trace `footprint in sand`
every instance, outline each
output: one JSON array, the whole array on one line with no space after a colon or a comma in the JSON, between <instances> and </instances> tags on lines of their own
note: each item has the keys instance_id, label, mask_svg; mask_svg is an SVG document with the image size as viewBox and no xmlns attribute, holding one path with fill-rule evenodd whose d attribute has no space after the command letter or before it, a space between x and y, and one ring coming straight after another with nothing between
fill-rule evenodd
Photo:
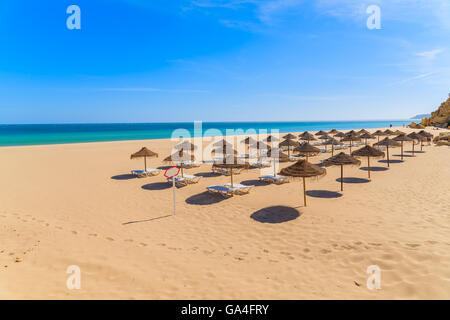
<instances>
[{"instance_id":1,"label":"footprint in sand","mask_svg":"<svg viewBox=\"0 0 450 320\"><path fill-rule=\"evenodd\" d=\"M114 239L110 237L106 237L106 239L110 241L114 241Z\"/></svg>"},{"instance_id":2,"label":"footprint in sand","mask_svg":"<svg viewBox=\"0 0 450 320\"><path fill-rule=\"evenodd\" d=\"M431 245L436 244L439 242L435 241L425 241L425 243L429 244L433 244Z\"/></svg>"},{"instance_id":3,"label":"footprint in sand","mask_svg":"<svg viewBox=\"0 0 450 320\"><path fill-rule=\"evenodd\" d=\"M145 243L141 243L143 242L139 243L140 246L145 247L148 245Z\"/></svg>"},{"instance_id":4,"label":"footprint in sand","mask_svg":"<svg viewBox=\"0 0 450 320\"><path fill-rule=\"evenodd\" d=\"M89 234L88 235L88 236L95 237L97 237L97 234L93 233Z\"/></svg>"},{"instance_id":5,"label":"footprint in sand","mask_svg":"<svg viewBox=\"0 0 450 320\"><path fill-rule=\"evenodd\" d=\"M76 231L72 231L72 233L76 235L77 234L79 233Z\"/></svg>"},{"instance_id":6,"label":"footprint in sand","mask_svg":"<svg viewBox=\"0 0 450 320\"><path fill-rule=\"evenodd\" d=\"M422 246L419 244L405 244L408 246L414 248Z\"/></svg>"},{"instance_id":7,"label":"footprint in sand","mask_svg":"<svg viewBox=\"0 0 450 320\"><path fill-rule=\"evenodd\" d=\"M305 248L302 250L306 253L310 252L310 249L309 248Z\"/></svg>"},{"instance_id":8,"label":"footprint in sand","mask_svg":"<svg viewBox=\"0 0 450 320\"><path fill-rule=\"evenodd\" d=\"M156 245L162 246L166 246L166 244L164 243L160 243Z\"/></svg>"},{"instance_id":9,"label":"footprint in sand","mask_svg":"<svg viewBox=\"0 0 450 320\"><path fill-rule=\"evenodd\" d=\"M319 251L323 254L327 254L332 252L333 251L327 249L323 249Z\"/></svg>"},{"instance_id":10,"label":"footprint in sand","mask_svg":"<svg viewBox=\"0 0 450 320\"><path fill-rule=\"evenodd\" d=\"M123 241L128 242L133 242L133 239L126 239Z\"/></svg>"},{"instance_id":11,"label":"footprint in sand","mask_svg":"<svg viewBox=\"0 0 450 320\"><path fill-rule=\"evenodd\" d=\"M63 230L63 228L59 226L56 226L57 229Z\"/></svg>"},{"instance_id":12,"label":"footprint in sand","mask_svg":"<svg viewBox=\"0 0 450 320\"><path fill-rule=\"evenodd\" d=\"M382 244L380 243L369 243L369 245L376 246L382 246Z\"/></svg>"}]
</instances>

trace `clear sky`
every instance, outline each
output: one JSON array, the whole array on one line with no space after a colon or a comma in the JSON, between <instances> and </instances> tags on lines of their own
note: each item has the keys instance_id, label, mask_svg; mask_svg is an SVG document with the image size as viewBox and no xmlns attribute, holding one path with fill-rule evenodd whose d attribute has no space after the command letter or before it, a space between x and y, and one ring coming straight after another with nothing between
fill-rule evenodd
<instances>
[{"instance_id":1,"label":"clear sky","mask_svg":"<svg viewBox=\"0 0 450 320\"><path fill-rule=\"evenodd\" d=\"M153 0L1 0L0 5L0 123L130 122L207 121L284 121L383 119L403 119L435 110L450 92L450 0ZM77 4L81 10L81 30L69 30L66 25L68 5ZM381 8L381 30L367 28L367 7L374 4Z\"/></svg>"}]
</instances>

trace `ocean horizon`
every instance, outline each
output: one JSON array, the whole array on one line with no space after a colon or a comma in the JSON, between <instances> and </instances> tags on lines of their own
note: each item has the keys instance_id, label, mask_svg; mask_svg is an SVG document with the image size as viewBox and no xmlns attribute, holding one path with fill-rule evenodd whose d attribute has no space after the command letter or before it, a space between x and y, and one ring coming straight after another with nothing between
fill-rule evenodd
<instances>
[{"instance_id":1,"label":"ocean horizon","mask_svg":"<svg viewBox=\"0 0 450 320\"><path fill-rule=\"evenodd\" d=\"M95 123L73 124L0 124L0 146L19 146L98 142L115 141L157 139L171 138L173 131L177 129L186 129L193 137L194 131L194 122L179 122L165 123ZM299 122L295 121L271 122L250 121L234 122L202 122L203 135L208 136L226 135L226 130L234 130L241 129L245 132L250 129L259 130L267 130L269 134L271 130L277 130L281 133L307 131L329 130L333 129L342 130L383 128L391 126L401 126L412 121L411 120L379 120L357 121L309 121ZM205 132L210 129L216 129L216 132Z\"/></svg>"}]
</instances>

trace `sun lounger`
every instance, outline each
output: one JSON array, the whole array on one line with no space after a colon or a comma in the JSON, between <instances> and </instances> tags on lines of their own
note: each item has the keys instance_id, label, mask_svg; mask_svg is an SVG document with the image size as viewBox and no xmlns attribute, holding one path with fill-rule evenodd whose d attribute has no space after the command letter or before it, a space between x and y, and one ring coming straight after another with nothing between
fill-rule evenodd
<instances>
[{"instance_id":1,"label":"sun lounger","mask_svg":"<svg viewBox=\"0 0 450 320\"><path fill-rule=\"evenodd\" d=\"M147 175L150 176L155 176L159 174L162 171L158 169L148 168L146 170Z\"/></svg>"},{"instance_id":2,"label":"sun lounger","mask_svg":"<svg viewBox=\"0 0 450 320\"><path fill-rule=\"evenodd\" d=\"M267 182L271 183L280 184L291 182L289 180L289 177L280 175L272 176L274 175L265 175L267 176L262 176L258 178L260 179L258 180Z\"/></svg>"},{"instance_id":3,"label":"sun lounger","mask_svg":"<svg viewBox=\"0 0 450 320\"><path fill-rule=\"evenodd\" d=\"M249 186L238 184L234 184L232 188L230 184L227 184L223 185L213 185L206 188L209 192L215 194L219 194L226 198L231 197L236 194L237 195L241 195L248 194L250 190L250 189L255 186Z\"/></svg>"},{"instance_id":4,"label":"sun lounger","mask_svg":"<svg viewBox=\"0 0 450 320\"><path fill-rule=\"evenodd\" d=\"M131 174L138 177L140 178L148 176L147 175L146 171L142 170L133 170L132 169Z\"/></svg>"},{"instance_id":5,"label":"sun lounger","mask_svg":"<svg viewBox=\"0 0 450 320\"><path fill-rule=\"evenodd\" d=\"M228 183L224 185L224 186L231 189L233 192L233 194L241 195L248 194L250 191L254 186L255 185L247 185L237 184L233 184L233 187L231 187L231 183Z\"/></svg>"},{"instance_id":6,"label":"sun lounger","mask_svg":"<svg viewBox=\"0 0 450 320\"><path fill-rule=\"evenodd\" d=\"M224 174L222 175L229 176L231 174L231 170L229 169L213 167L212 170L213 173ZM236 175L241 173L242 169L233 169L233 175Z\"/></svg>"},{"instance_id":7,"label":"sun lounger","mask_svg":"<svg viewBox=\"0 0 450 320\"><path fill-rule=\"evenodd\" d=\"M189 175L185 175L183 176L179 176L168 178L167 179L168 183L172 184L173 182L174 177L175 179L175 185L178 187L183 187L188 185L189 184L193 184L198 183L201 177L197 176Z\"/></svg>"},{"instance_id":8,"label":"sun lounger","mask_svg":"<svg viewBox=\"0 0 450 320\"><path fill-rule=\"evenodd\" d=\"M250 162L250 165L254 166L252 167L261 168L266 168L271 166L271 162L267 161L257 161L253 162ZM234 174L234 171L233 172Z\"/></svg>"}]
</instances>

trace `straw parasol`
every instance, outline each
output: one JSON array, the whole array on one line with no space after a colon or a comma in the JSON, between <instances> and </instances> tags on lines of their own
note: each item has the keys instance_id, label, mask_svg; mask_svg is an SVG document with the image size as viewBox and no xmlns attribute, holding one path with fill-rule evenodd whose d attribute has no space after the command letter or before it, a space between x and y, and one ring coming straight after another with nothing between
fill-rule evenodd
<instances>
[{"instance_id":1,"label":"straw parasol","mask_svg":"<svg viewBox=\"0 0 450 320\"><path fill-rule=\"evenodd\" d=\"M274 161L273 165L274 169L274 178L276 175L276 160L278 160L278 162L286 162L290 161L290 157L281 151L281 149L277 148L271 148L267 153L267 157L272 159Z\"/></svg>"},{"instance_id":2,"label":"straw parasol","mask_svg":"<svg viewBox=\"0 0 450 320\"><path fill-rule=\"evenodd\" d=\"M158 154L152 151L145 147L143 147L138 151L130 156L131 160L132 159L143 157L144 158L144 162L145 172L147 169L146 158L149 157L158 157Z\"/></svg>"},{"instance_id":3,"label":"straw parasol","mask_svg":"<svg viewBox=\"0 0 450 320\"><path fill-rule=\"evenodd\" d=\"M401 142L401 160L403 160L403 146L404 142L410 142L412 141L414 146L414 141L413 139L409 137L404 134L402 134L392 139L398 142Z\"/></svg>"},{"instance_id":4,"label":"straw parasol","mask_svg":"<svg viewBox=\"0 0 450 320\"><path fill-rule=\"evenodd\" d=\"M283 141L279 144L279 147L287 147L288 149L288 155L290 158L290 147L294 147L295 148L300 146L300 144L298 142L288 139Z\"/></svg>"},{"instance_id":5,"label":"straw parasol","mask_svg":"<svg viewBox=\"0 0 450 320\"><path fill-rule=\"evenodd\" d=\"M367 140L372 139L376 138L375 137L369 133L361 133L363 134L359 135L359 138L364 139L365 139L365 143L367 146L368 142Z\"/></svg>"},{"instance_id":6,"label":"straw parasol","mask_svg":"<svg viewBox=\"0 0 450 320\"><path fill-rule=\"evenodd\" d=\"M310 163L306 160L299 160L299 161L288 167L281 170L280 173L281 175L294 177L298 178L302 178L303 184L304 206L307 206L306 199L306 184L305 179L311 177L318 177L326 175L326 169L317 166Z\"/></svg>"},{"instance_id":7,"label":"straw parasol","mask_svg":"<svg viewBox=\"0 0 450 320\"><path fill-rule=\"evenodd\" d=\"M415 132L413 132L409 134L406 136L412 139L413 139L412 148L412 154L414 157L414 140L416 140L422 144L424 138L425 137Z\"/></svg>"},{"instance_id":8,"label":"straw parasol","mask_svg":"<svg viewBox=\"0 0 450 320\"><path fill-rule=\"evenodd\" d=\"M321 130L314 135L316 136L321 136L327 134L325 131Z\"/></svg>"},{"instance_id":9,"label":"straw parasol","mask_svg":"<svg viewBox=\"0 0 450 320\"><path fill-rule=\"evenodd\" d=\"M394 133L394 135L406 135L406 133L399 130L396 130Z\"/></svg>"},{"instance_id":10,"label":"straw parasol","mask_svg":"<svg viewBox=\"0 0 450 320\"><path fill-rule=\"evenodd\" d=\"M395 135L395 132L391 131L390 129L386 129L384 132L384 134L390 136L391 135Z\"/></svg>"},{"instance_id":11,"label":"straw parasol","mask_svg":"<svg viewBox=\"0 0 450 320\"><path fill-rule=\"evenodd\" d=\"M348 133L343 137L341 141L349 141L350 143L350 154L352 151L352 142L356 141L360 141L361 140L359 136L359 135L354 132L353 133L349 132L351 133Z\"/></svg>"},{"instance_id":12,"label":"straw parasol","mask_svg":"<svg viewBox=\"0 0 450 320\"><path fill-rule=\"evenodd\" d=\"M270 142L278 142L279 140L280 139L272 135L270 135L266 137L263 141Z\"/></svg>"},{"instance_id":13,"label":"straw parasol","mask_svg":"<svg viewBox=\"0 0 450 320\"><path fill-rule=\"evenodd\" d=\"M308 143L311 141L317 140L313 135L306 131L299 135L299 137L302 141L303 140L308 141Z\"/></svg>"},{"instance_id":14,"label":"straw parasol","mask_svg":"<svg viewBox=\"0 0 450 320\"><path fill-rule=\"evenodd\" d=\"M197 149L197 146L196 146L190 142L186 140L181 143L175 146L174 145L174 149L179 150L183 149L184 150L193 150Z\"/></svg>"},{"instance_id":15,"label":"straw parasol","mask_svg":"<svg viewBox=\"0 0 450 320\"><path fill-rule=\"evenodd\" d=\"M323 141L322 142L321 144L325 146L325 152L327 151L327 147L328 145L327 141L331 139L334 139L326 133L318 138Z\"/></svg>"},{"instance_id":16,"label":"straw parasol","mask_svg":"<svg viewBox=\"0 0 450 320\"><path fill-rule=\"evenodd\" d=\"M244 143L248 145L255 145L253 144L257 143L257 139L256 141L255 139L251 137L248 137L246 138L240 142L243 143Z\"/></svg>"},{"instance_id":17,"label":"straw parasol","mask_svg":"<svg viewBox=\"0 0 450 320\"><path fill-rule=\"evenodd\" d=\"M323 165L328 166L340 165L341 169L341 191L343 191L343 166L346 165L360 165L361 161L351 156L344 153L345 152L340 152L340 153L327 159L322 162Z\"/></svg>"},{"instance_id":18,"label":"straw parasol","mask_svg":"<svg viewBox=\"0 0 450 320\"><path fill-rule=\"evenodd\" d=\"M368 176L370 180L370 159L371 157L375 158L384 157L385 153L375 148L368 145L365 146L355 151L350 154L354 157L367 157L368 169Z\"/></svg>"},{"instance_id":19,"label":"straw parasol","mask_svg":"<svg viewBox=\"0 0 450 320\"><path fill-rule=\"evenodd\" d=\"M235 156L230 155L226 157L225 157L223 162L215 162L212 167L221 168L230 169L231 183L231 187L233 187L233 169L248 169L248 163L242 163L240 159L239 158Z\"/></svg>"},{"instance_id":20,"label":"straw parasol","mask_svg":"<svg viewBox=\"0 0 450 320\"><path fill-rule=\"evenodd\" d=\"M434 135L423 130L422 130L418 132L418 134L424 137L424 141L428 139L428 138L433 139ZM423 151L423 144L421 140L421 151ZM430 139L429 141L431 141Z\"/></svg>"},{"instance_id":21,"label":"straw parasol","mask_svg":"<svg viewBox=\"0 0 450 320\"><path fill-rule=\"evenodd\" d=\"M339 132L335 134L334 137L342 138L345 137L345 133L341 132Z\"/></svg>"},{"instance_id":22,"label":"straw parasol","mask_svg":"<svg viewBox=\"0 0 450 320\"><path fill-rule=\"evenodd\" d=\"M298 147L293 150L296 151L305 156L307 161L309 156L314 156L320 153L320 149L315 147L311 145L307 142L305 142Z\"/></svg>"},{"instance_id":23,"label":"straw parasol","mask_svg":"<svg viewBox=\"0 0 450 320\"><path fill-rule=\"evenodd\" d=\"M181 174L183 178L184 176L184 170L183 170L185 166L183 163L185 161L192 161L196 160L194 154L190 154L189 152L185 152L185 149L182 149L167 157L162 161L167 162L181 162L177 165L181 168Z\"/></svg>"},{"instance_id":24,"label":"straw parasol","mask_svg":"<svg viewBox=\"0 0 450 320\"><path fill-rule=\"evenodd\" d=\"M371 135L379 137L378 138L378 142L380 142L380 138L381 136L385 136L386 135L383 131L379 130L376 131Z\"/></svg>"},{"instance_id":25,"label":"straw parasol","mask_svg":"<svg viewBox=\"0 0 450 320\"><path fill-rule=\"evenodd\" d=\"M334 154L334 146L337 145L341 145L343 144L339 141L333 138L330 139L323 143L327 143L325 144L330 145L332 146L332 157Z\"/></svg>"},{"instance_id":26,"label":"straw parasol","mask_svg":"<svg viewBox=\"0 0 450 320\"><path fill-rule=\"evenodd\" d=\"M362 129L357 132L357 133L361 135L362 134L370 134L370 132L366 131L368 130Z\"/></svg>"},{"instance_id":27,"label":"straw parasol","mask_svg":"<svg viewBox=\"0 0 450 320\"><path fill-rule=\"evenodd\" d=\"M282 137L285 139L290 139L290 140L298 138L296 136L290 133Z\"/></svg>"},{"instance_id":28,"label":"straw parasol","mask_svg":"<svg viewBox=\"0 0 450 320\"><path fill-rule=\"evenodd\" d=\"M339 131L335 129L330 130L328 133L331 134L335 135L335 134L339 133Z\"/></svg>"},{"instance_id":29,"label":"straw parasol","mask_svg":"<svg viewBox=\"0 0 450 320\"><path fill-rule=\"evenodd\" d=\"M358 133L356 131L352 130L349 131L344 134L347 135L358 135Z\"/></svg>"},{"instance_id":30,"label":"straw parasol","mask_svg":"<svg viewBox=\"0 0 450 320\"><path fill-rule=\"evenodd\" d=\"M400 145L399 143L387 137L386 138L377 143L374 144L374 146L386 146L387 159L387 163L388 167L390 166L389 157L389 147L399 147Z\"/></svg>"},{"instance_id":31,"label":"straw parasol","mask_svg":"<svg viewBox=\"0 0 450 320\"><path fill-rule=\"evenodd\" d=\"M215 156L216 153L222 153L224 157L228 155L237 154L237 152L234 148L232 144L223 139L219 141L214 143L213 146L216 147L216 148L212 150L212 152Z\"/></svg>"}]
</instances>

